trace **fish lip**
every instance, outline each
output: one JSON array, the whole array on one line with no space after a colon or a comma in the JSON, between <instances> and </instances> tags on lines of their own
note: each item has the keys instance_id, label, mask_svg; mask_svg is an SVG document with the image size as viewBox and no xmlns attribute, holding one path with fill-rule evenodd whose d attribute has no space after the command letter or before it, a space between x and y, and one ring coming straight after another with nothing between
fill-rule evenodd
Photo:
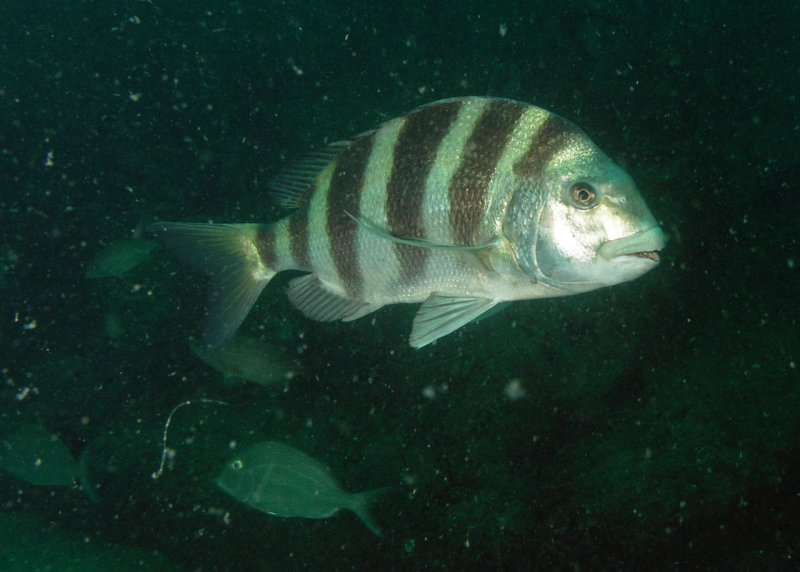
<instances>
[{"instance_id":1,"label":"fish lip","mask_svg":"<svg viewBox=\"0 0 800 572\"><path fill-rule=\"evenodd\" d=\"M660 260L657 252L664 247L666 242L664 233L658 225L645 230L622 238L609 241L602 244L598 250L598 254L605 259L610 261L623 256L635 258L657 264Z\"/></svg>"}]
</instances>

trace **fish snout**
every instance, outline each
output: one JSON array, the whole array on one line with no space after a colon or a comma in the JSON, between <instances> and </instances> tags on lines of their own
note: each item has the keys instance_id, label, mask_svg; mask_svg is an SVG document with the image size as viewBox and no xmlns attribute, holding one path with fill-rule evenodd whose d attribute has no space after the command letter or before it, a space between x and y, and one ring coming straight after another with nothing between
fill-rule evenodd
<instances>
[{"instance_id":1,"label":"fish snout","mask_svg":"<svg viewBox=\"0 0 800 572\"><path fill-rule=\"evenodd\" d=\"M664 233L660 226L655 226L643 231L628 236L603 243L598 250L598 255L609 261L616 259L623 256L630 256L658 263L660 259L657 252L663 249L666 243L666 238Z\"/></svg>"}]
</instances>

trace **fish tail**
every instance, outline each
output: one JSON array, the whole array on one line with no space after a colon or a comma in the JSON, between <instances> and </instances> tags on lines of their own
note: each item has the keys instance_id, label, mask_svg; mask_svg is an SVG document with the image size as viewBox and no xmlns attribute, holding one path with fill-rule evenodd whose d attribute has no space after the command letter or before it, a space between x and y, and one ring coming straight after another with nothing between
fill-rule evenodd
<instances>
[{"instance_id":1,"label":"fish tail","mask_svg":"<svg viewBox=\"0 0 800 572\"><path fill-rule=\"evenodd\" d=\"M351 509L372 533L379 537L384 537L383 533L379 525L370 512L370 505L381 496L394 489L391 487L384 487L354 494Z\"/></svg>"},{"instance_id":2,"label":"fish tail","mask_svg":"<svg viewBox=\"0 0 800 572\"><path fill-rule=\"evenodd\" d=\"M207 348L215 348L230 338L243 321L263 289L277 272L273 264L275 256L274 233L271 226L252 224L215 224L160 222L150 226L148 230L179 258L210 276L209 295L204 333L204 341Z\"/></svg>"},{"instance_id":3,"label":"fish tail","mask_svg":"<svg viewBox=\"0 0 800 572\"><path fill-rule=\"evenodd\" d=\"M89 479L88 468L89 446L87 445L82 452L79 460L77 478L83 490L92 501L96 503L98 502L98 498L94 488Z\"/></svg>"}]
</instances>

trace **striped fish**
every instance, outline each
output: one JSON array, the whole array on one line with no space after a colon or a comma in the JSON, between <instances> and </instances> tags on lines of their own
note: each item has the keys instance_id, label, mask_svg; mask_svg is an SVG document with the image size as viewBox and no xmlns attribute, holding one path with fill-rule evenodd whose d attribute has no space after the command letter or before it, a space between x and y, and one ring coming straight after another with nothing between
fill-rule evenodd
<instances>
[{"instance_id":1,"label":"striped fish","mask_svg":"<svg viewBox=\"0 0 800 572\"><path fill-rule=\"evenodd\" d=\"M294 212L272 224L219 224L155 223L150 229L174 252L212 276L204 343L214 348L233 335L266 284L279 272L291 269L309 273L289 282L288 299L310 319L352 321L393 303L423 303L413 322L410 345L419 348L445 336L502 303L517 300L570 295L634 279L656 266L665 237L629 175L613 162L574 124L539 107L504 99L466 96L432 103L345 142L339 142L310 155L277 177L270 186L279 205Z\"/></svg>"}]
</instances>

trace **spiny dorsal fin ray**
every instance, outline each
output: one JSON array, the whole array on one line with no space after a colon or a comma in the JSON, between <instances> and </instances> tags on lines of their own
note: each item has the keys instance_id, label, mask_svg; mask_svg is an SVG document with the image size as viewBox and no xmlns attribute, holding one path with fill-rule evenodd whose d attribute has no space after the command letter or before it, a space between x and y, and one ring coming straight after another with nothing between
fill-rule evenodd
<instances>
[{"instance_id":1,"label":"spiny dorsal fin ray","mask_svg":"<svg viewBox=\"0 0 800 572\"><path fill-rule=\"evenodd\" d=\"M389 230L383 228L366 218L353 215L349 212L345 211L348 216L369 232L375 235L395 243L425 248L464 251L480 251L498 246L501 242L499 238L494 238L487 242L476 245L463 245L440 243L423 238L409 237L403 237L392 234Z\"/></svg>"},{"instance_id":2,"label":"spiny dorsal fin ray","mask_svg":"<svg viewBox=\"0 0 800 572\"><path fill-rule=\"evenodd\" d=\"M272 200L280 207L286 209L294 209L304 206L307 202L315 187L315 182L321 171L325 169L339 154L351 144L350 140L334 142L321 149L309 153L285 169L269 182L267 186L271 191Z\"/></svg>"},{"instance_id":3,"label":"spiny dorsal fin ray","mask_svg":"<svg viewBox=\"0 0 800 572\"><path fill-rule=\"evenodd\" d=\"M321 149L311 152L282 171L268 183L273 201L280 207L286 209L295 209L305 206L308 202L316 187L316 181L321 172L326 168L346 149L354 142L375 132L375 128L358 134L351 139L334 142Z\"/></svg>"},{"instance_id":4,"label":"spiny dorsal fin ray","mask_svg":"<svg viewBox=\"0 0 800 572\"><path fill-rule=\"evenodd\" d=\"M456 297L437 293L433 293L422 305L414 318L410 341L412 347L419 348L429 344L441 337L445 336L472 321L495 306L498 301L484 298Z\"/></svg>"},{"instance_id":5,"label":"spiny dorsal fin ray","mask_svg":"<svg viewBox=\"0 0 800 572\"><path fill-rule=\"evenodd\" d=\"M285 209L296 209L306 205L314 191L317 178L321 172L355 141L369 136L394 119L390 119L373 129L366 130L347 140L343 140L332 143L321 149L313 151L282 171L268 183L272 198L276 205ZM422 106L411 112L418 111L435 104L434 103Z\"/></svg>"},{"instance_id":6,"label":"spiny dorsal fin ray","mask_svg":"<svg viewBox=\"0 0 800 572\"><path fill-rule=\"evenodd\" d=\"M376 310L383 306L348 299L330 291L320 279L314 274L310 274L291 280L289 284L288 297L291 303L309 318L320 321L331 321L339 319L345 321L352 321Z\"/></svg>"}]
</instances>

